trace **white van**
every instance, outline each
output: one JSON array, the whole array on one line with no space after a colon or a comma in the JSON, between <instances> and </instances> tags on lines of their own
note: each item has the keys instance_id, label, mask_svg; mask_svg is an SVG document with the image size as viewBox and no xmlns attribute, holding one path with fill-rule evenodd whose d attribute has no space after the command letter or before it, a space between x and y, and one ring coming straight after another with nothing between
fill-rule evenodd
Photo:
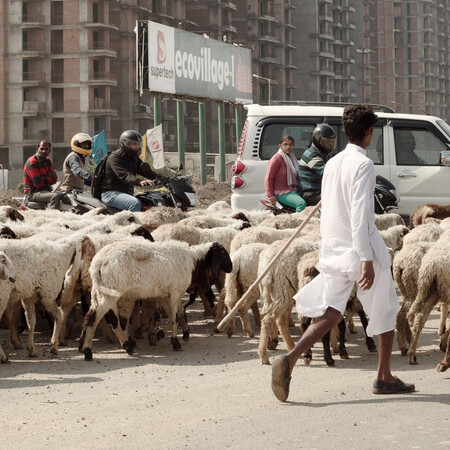
<instances>
[{"instance_id":1,"label":"white van","mask_svg":"<svg viewBox=\"0 0 450 450\"><path fill-rule=\"evenodd\" d=\"M367 156L374 161L376 175L380 175L391 181L396 188L400 200L398 213L408 216L417 206L427 203L450 204L450 160L448 152L450 148L450 126L443 120L436 117L425 115L400 114L387 107L373 106L378 118L371 145L367 150ZM268 161L277 151L280 138L285 135L291 135L295 141L294 154L300 159L305 149L310 147L312 132L317 124L325 122L334 127L337 133L336 151L342 150L347 144L341 121L344 107L331 105L289 105L263 106L255 104L246 106L248 113L233 169L231 205L235 209L264 209L261 200L266 199L264 179ZM402 150L401 140L406 137L414 148L412 158Z\"/></svg>"}]
</instances>

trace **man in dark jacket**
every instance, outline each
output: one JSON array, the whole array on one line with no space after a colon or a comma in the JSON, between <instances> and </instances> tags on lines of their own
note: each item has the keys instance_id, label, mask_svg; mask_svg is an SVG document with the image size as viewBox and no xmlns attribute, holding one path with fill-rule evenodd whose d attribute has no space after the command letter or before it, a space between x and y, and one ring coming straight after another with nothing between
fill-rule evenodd
<instances>
[{"instance_id":1,"label":"man in dark jacket","mask_svg":"<svg viewBox=\"0 0 450 450\"><path fill-rule=\"evenodd\" d=\"M142 207L141 201L133 195L135 186L154 186L153 180L157 179L158 175L152 170L149 164L142 161L139 157L142 145L142 137L137 131L131 130L127 130L122 133L119 139L119 148L111 153L107 158L105 173L102 180L101 197L101 201L106 205L122 210L127 210L135 212L141 211ZM138 175L146 178L143 179L138 177Z\"/></svg>"},{"instance_id":2,"label":"man in dark jacket","mask_svg":"<svg viewBox=\"0 0 450 450\"><path fill-rule=\"evenodd\" d=\"M334 150L336 141L336 134L334 129L326 123L322 123L315 127L313 131L311 147L305 150L299 163L299 172L301 192L301 196L306 202L308 206L314 206L321 200L321 186L322 178L325 166L330 157L330 153Z\"/></svg>"},{"instance_id":3,"label":"man in dark jacket","mask_svg":"<svg viewBox=\"0 0 450 450\"><path fill-rule=\"evenodd\" d=\"M58 178L51 161L49 157L51 150L51 144L46 140L41 140L36 147L36 153L27 160L24 167L23 179L25 199L26 204L31 201L36 202L47 203L49 209L58 209L62 194L58 192L53 192L52 185L57 184Z\"/></svg>"}]
</instances>

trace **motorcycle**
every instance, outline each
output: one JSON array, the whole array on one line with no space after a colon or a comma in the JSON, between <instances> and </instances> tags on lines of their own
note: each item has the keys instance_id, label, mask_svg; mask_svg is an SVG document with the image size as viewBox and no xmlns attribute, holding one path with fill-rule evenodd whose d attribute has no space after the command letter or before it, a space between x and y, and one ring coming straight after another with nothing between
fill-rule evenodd
<instances>
[{"instance_id":1,"label":"motorcycle","mask_svg":"<svg viewBox=\"0 0 450 450\"><path fill-rule=\"evenodd\" d=\"M378 175L376 177L375 190L374 188L375 212L377 214L385 214L393 209L398 208L399 197L397 195L395 186L388 180L382 176ZM286 213L294 213L295 209L287 205L282 204L277 201L275 206L271 204L268 200L261 200L262 204L275 215Z\"/></svg>"},{"instance_id":2,"label":"motorcycle","mask_svg":"<svg viewBox=\"0 0 450 450\"><path fill-rule=\"evenodd\" d=\"M143 210L145 210L155 206L165 206L179 208L183 211L187 211L189 207L194 207L198 205L198 199L195 191L185 175L177 173L173 178L164 178L157 181L153 189L137 195L135 196L142 202Z\"/></svg>"},{"instance_id":3,"label":"motorcycle","mask_svg":"<svg viewBox=\"0 0 450 450\"><path fill-rule=\"evenodd\" d=\"M198 205L198 199L194 189L188 180L186 176L177 172L172 178L164 177L157 180L154 187L148 191L135 195L141 201L143 211L155 206L165 206L179 208L185 212L190 207L194 207ZM87 193L79 191L74 191L63 196L59 209L62 211L70 211L79 214L83 214L91 210L98 208L104 208L108 214L113 214L121 211L113 207L106 206L98 199ZM26 204L22 203L21 209L46 209L47 204L39 202L29 202ZM178 170L183 170L181 165Z\"/></svg>"}]
</instances>

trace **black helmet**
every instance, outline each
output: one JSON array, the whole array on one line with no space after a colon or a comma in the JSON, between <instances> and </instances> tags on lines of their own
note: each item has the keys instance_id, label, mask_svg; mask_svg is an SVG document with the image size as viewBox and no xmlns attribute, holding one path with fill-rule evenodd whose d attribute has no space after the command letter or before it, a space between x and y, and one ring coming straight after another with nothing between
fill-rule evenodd
<instances>
[{"instance_id":1,"label":"black helmet","mask_svg":"<svg viewBox=\"0 0 450 450\"><path fill-rule=\"evenodd\" d=\"M120 136L119 141L119 145L121 149L130 154L139 155L141 151L142 143L142 137L140 133L136 131L132 130L125 130ZM137 142L141 145L138 150L132 149L129 144L132 142Z\"/></svg>"},{"instance_id":2,"label":"black helmet","mask_svg":"<svg viewBox=\"0 0 450 450\"><path fill-rule=\"evenodd\" d=\"M312 140L313 144L323 153L327 154L333 151L335 147L336 141L336 134L334 129L329 125L325 123L317 125L313 131Z\"/></svg>"}]
</instances>

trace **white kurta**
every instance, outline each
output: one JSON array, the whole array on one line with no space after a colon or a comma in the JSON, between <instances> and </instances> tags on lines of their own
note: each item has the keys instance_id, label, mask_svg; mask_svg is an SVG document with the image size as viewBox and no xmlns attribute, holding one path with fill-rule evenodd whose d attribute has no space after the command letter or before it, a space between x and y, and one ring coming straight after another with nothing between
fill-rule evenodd
<instances>
[{"instance_id":1,"label":"white kurta","mask_svg":"<svg viewBox=\"0 0 450 450\"><path fill-rule=\"evenodd\" d=\"M321 227L322 243L319 262L317 266L320 274L294 296L298 312L309 317L320 317L330 305L344 314L346 305L355 282L361 277L361 261L374 261L375 280L372 287L368 291L358 290L358 297L370 319L367 335L380 334L394 329L395 321L399 306L390 270L391 261L387 249L374 221L374 196L375 176L373 162L367 157L365 149L349 143L346 148L328 161L326 165L322 182L322 196Z\"/></svg>"}]
</instances>

